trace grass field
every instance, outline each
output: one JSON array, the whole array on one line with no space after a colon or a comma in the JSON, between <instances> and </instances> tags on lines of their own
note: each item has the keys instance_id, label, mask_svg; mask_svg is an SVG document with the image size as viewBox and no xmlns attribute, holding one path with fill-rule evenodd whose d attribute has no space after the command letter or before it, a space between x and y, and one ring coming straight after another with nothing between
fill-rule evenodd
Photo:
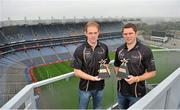
<instances>
[{"instance_id":1,"label":"grass field","mask_svg":"<svg viewBox=\"0 0 180 110\"><path fill-rule=\"evenodd\" d=\"M60 108L65 108L63 109L70 108L78 108L78 88L79 78L75 77L73 77L65 80L63 80L41 87L40 98L40 108L55 108L53 109ZM156 66L157 70L157 76L153 78L149 80L148 79L148 83L158 83L162 81L164 79L177 68L180 66L180 59L178 59L178 56L180 56L180 52L153 52L155 59ZM68 62L63 62L51 65L39 67L34 70L35 75L38 80L38 81L42 80L56 76L70 72L74 71L73 70L70 66L71 61L66 61ZM113 73L111 78L105 80L106 86L105 85L104 95L103 108L108 108L108 107L116 102L116 81ZM111 60L114 59L114 52L110 52L109 57L110 55ZM89 108L93 107L92 106L92 102L91 100Z\"/></svg>"},{"instance_id":2,"label":"grass field","mask_svg":"<svg viewBox=\"0 0 180 110\"><path fill-rule=\"evenodd\" d=\"M71 61L70 63L70 61L65 61L67 62L61 62L57 63L44 66L37 67L37 68L32 71L35 73L35 77L36 77L38 81L53 77L63 74L70 72L74 71L73 70L70 66Z\"/></svg>"}]
</instances>

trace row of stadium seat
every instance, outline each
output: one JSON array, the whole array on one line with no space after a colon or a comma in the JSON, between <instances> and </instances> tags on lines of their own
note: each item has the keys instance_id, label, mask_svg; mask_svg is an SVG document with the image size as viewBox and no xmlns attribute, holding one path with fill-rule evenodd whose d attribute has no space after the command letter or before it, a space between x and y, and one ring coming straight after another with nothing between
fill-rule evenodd
<instances>
[{"instance_id":1,"label":"row of stadium seat","mask_svg":"<svg viewBox=\"0 0 180 110\"><path fill-rule=\"evenodd\" d=\"M46 24L32 25L15 26L7 27L1 27L0 30L0 43L3 44L14 42L22 41L26 41L36 39L54 38L59 37L66 37L78 35L82 35L83 33L83 27L84 23L72 23L70 24L56 24L44 25ZM119 32L120 30L121 25L122 27L122 22L109 22L105 23L100 23L102 32Z\"/></svg>"}]
</instances>

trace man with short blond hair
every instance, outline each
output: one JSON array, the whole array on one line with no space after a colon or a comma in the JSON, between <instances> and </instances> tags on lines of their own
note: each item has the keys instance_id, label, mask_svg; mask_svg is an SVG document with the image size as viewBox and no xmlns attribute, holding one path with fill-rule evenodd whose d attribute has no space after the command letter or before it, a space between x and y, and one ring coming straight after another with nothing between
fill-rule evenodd
<instances>
[{"instance_id":1,"label":"man with short blond hair","mask_svg":"<svg viewBox=\"0 0 180 110\"><path fill-rule=\"evenodd\" d=\"M100 65L99 61L107 59L106 60L106 67L109 62L108 51L108 49L106 45L98 41L98 39L100 32L100 27L98 23L94 21L90 21L86 23L84 30L85 35L87 38L86 42L81 45L78 47L76 49L74 53L74 60L72 64L72 66L74 69L75 76L80 77L79 90L79 99L80 97L79 104L80 102L79 108L82 109L87 109L90 98L91 96L93 99L93 109L101 109L102 107L102 101L104 85L104 79L98 77L99 72L98 71L100 67Z\"/></svg>"}]
</instances>

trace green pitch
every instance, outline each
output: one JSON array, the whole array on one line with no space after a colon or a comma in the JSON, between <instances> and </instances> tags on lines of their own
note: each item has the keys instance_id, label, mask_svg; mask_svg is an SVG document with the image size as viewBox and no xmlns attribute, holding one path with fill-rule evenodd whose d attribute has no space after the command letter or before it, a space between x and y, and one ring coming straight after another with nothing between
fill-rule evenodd
<instances>
[{"instance_id":1,"label":"green pitch","mask_svg":"<svg viewBox=\"0 0 180 110\"><path fill-rule=\"evenodd\" d=\"M70 72L74 71L73 70L70 66L71 61L70 63L70 61L65 61L67 62L61 62L57 63L44 66L37 67L37 68L33 70L34 74L38 81L39 81L53 77L63 74Z\"/></svg>"},{"instance_id":2,"label":"green pitch","mask_svg":"<svg viewBox=\"0 0 180 110\"><path fill-rule=\"evenodd\" d=\"M40 103L40 108L53 109L58 109L56 108L63 109L67 109L78 108L78 88L79 78L75 77L72 77L67 79L63 80L44 86L40 87L40 100L39 105ZM180 52L153 52L153 53L155 60L157 71L157 76L153 78L149 80L148 79L148 83L158 83L162 81L163 80L177 68L180 66L180 59L177 57L180 56ZM34 70L35 75L38 80L38 81L53 77L70 72L74 71L73 70L70 66L71 61L66 61L68 62L63 62L51 65L39 67ZM107 108L112 105L116 102L116 84L117 82L114 76L112 69L111 70L111 78L105 79L105 88L104 93L103 108ZM113 60L115 55L115 53L111 51L109 55L111 60ZM92 101L90 101L89 108L92 108Z\"/></svg>"}]
</instances>

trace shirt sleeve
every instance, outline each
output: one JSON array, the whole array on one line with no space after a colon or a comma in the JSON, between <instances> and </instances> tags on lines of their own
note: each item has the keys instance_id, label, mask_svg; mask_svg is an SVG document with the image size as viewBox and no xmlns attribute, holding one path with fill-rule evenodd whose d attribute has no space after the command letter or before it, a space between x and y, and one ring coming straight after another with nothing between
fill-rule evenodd
<instances>
[{"instance_id":1,"label":"shirt sleeve","mask_svg":"<svg viewBox=\"0 0 180 110\"><path fill-rule=\"evenodd\" d=\"M143 63L147 71L148 72L155 71L156 70L155 65L155 63L152 51L148 48L146 52L145 53L144 60L143 58Z\"/></svg>"},{"instance_id":2,"label":"shirt sleeve","mask_svg":"<svg viewBox=\"0 0 180 110\"><path fill-rule=\"evenodd\" d=\"M82 65L82 63L81 52L79 48L77 48L74 53L73 56L73 60L71 64L71 68L72 67L76 69L81 69Z\"/></svg>"},{"instance_id":3,"label":"shirt sleeve","mask_svg":"<svg viewBox=\"0 0 180 110\"><path fill-rule=\"evenodd\" d=\"M118 67L122 64L121 63L118 57L118 50L117 48L115 55L115 57L114 66Z\"/></svg>"}]
</instances>

